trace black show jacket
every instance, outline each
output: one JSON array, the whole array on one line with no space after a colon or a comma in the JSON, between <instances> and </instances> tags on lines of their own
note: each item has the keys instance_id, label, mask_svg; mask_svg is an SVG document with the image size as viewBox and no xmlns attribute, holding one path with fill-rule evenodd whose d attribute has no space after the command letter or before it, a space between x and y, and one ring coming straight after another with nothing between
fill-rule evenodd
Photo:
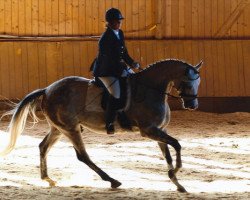
<instances>
[{"instance_id":1,"label":"black show jacket","mask_svg":"<svg viewBox=\"0 0 250 200\"><path fill-rule=\"evenodd\" d=\"M129 55L125 45L124 39L124 35L122 31L123 30L119 30L119 35L120 39L117 38L117 37L111 28L107 27L106 31L103 33L99 41L98 48L99 46L99 51L94 68L94 76L96 77L109 76L120 77L124 69L126 69L126 64L130 66L131 66L134 61Z\"/></svg>"}]
</instances>

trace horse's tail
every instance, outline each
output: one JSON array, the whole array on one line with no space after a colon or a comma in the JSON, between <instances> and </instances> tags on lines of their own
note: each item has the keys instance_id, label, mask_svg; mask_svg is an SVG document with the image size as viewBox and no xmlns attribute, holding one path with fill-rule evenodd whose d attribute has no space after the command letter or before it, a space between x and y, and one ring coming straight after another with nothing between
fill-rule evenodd
<instances>
[{"instance_id":1,"label":"horse's tail","mask_svg":"<svg viewBox=\"0 0 250 200\"><path fill-rule=\"evenodd\" d=\"M16 105L14 109L6 113L5 115L8 115L13 114L11 121L8 128L8 131L10 135L10 140L8 145L1 153L0 151L0 156L3 156L8 154L14 149L17 139L21 134L23 131L25 127L26 121L29 113L31 113L32 117L36 119L37 119L35 114L36 102L35 100L39 98L40 96L45 94L45 89L39 89L34 91L29 94L21 101Z\"/></svg>"}]
</instances>

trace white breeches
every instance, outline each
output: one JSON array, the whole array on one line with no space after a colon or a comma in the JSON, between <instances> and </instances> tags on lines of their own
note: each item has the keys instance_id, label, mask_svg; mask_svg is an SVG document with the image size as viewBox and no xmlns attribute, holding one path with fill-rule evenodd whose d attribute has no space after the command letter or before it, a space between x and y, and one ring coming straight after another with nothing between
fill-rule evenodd
<instances>
[{"instance_id":1,"label":"white breeches","mask_svg":"<svg viewBox=\"0 0 250 200\"><path fill-rule=\"evenodd\" d=\"M121 92L120 89L120 84L118 79L114 77L108 76L110 77L99 77L99 78L105 86L108 91L114 98L119 99L120 97ZM126 77L130 74L134 74L135 73L132 69L128 68L127 70L123 70L123 72L121 76L122 77Z\"/></svg>"},{"instance_id":2,"label":"white breeches","mask_svg":"<svg viewBox=\"0 0 250 200\"><path fill-rule=\"evenodd\" d=\"M120 84L118 79L114 77L99 77L99 78L105 86L108 91L114 98L119 99L120 97L120 92L121 94L120 88Z\"/></svg>"}]
</instances>

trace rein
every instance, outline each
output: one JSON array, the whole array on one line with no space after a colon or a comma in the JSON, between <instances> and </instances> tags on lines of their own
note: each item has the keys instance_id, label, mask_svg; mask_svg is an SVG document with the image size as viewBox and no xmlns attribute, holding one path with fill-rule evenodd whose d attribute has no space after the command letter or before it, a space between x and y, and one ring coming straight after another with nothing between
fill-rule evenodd
<instances>
[{"instance_id":1,"label":"rein","mask_svg":"<svg viewBox=\"0 0 250 200\"><path fill-rule=\"evenodd\" d=\"M170 92L163 92L164 95L177 99L182 99L183 97L192 98L188 101L191 101L197 98L197 99L199 98L197 94L193 95L186 94L182 92L182 93L179 94L179 96L172 95ZM157 91L160 93L162 93L162 92L157 89L147 85L148 84L142 83L138 81L137 83L141 85L143 85L147 88ZM188 78L189 81L193 81L198 79L199 77L199 75L196 79L192 79ZM184 82L188 82L186 81L181 81Z\"/></svg>"},{"instance_id":2,"label":"rein","mask_svg":"<svg viewBox=\"0 0 250 200\"><path fill-rule=\"evenodd\" d=\"M180 95L178 96L173 95L168 92L165 92L164 94L170 97L177 99L181 99L183 97L189 97L195 99L195 98L199 98L198 95L191 95L180 93Z\"/></svg>"},{"instance_id":3,"label":"rein","mask_svg":"<svg viewBox=\"0 0 250 200\"><path fill-rule=\"evenodd\" d=\"M171 92L164 92L163 94L176 99L182 99L183 97L192 98L188 101L191 101L195 99L198 99L198 94L192 95L187 94L183 93L183 92L178 95L180 96L176 96L169 93ZM194 79L187 77L187 79L188 81L183 80L182 83L188 82L196 80L200 78L200 76L198 76L198 77ZM160 93L161 93L158 89L154 88L142 83L138 82L138 83L147 87L148 88L158 91ZM140 67L139 68L138 67L139 71L143 71L144 69ZM130 71L128 70L132 68L128 67L127 71ZM198 70L197 73L199 74Z\"/></svg>"},{"instance_id":4,"label":"rein","mask_svg":"<svg viewBox=\"0 0 250 200\"><path fill-rule=\"evenodd\" d=\"M181 96L177 96L173 95L168 92L163 93L169 97L171 97L177 99L181 99L182 97Z\"/></svg>"}]
</instances>

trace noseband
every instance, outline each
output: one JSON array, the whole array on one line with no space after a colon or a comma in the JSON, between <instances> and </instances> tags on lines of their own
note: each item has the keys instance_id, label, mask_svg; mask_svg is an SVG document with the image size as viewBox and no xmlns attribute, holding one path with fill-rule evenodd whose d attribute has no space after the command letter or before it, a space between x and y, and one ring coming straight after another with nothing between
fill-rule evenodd
<instances>
[{"instance_id":1,"label":"noseband","mask_svg":"<svg viewBox=\"0 0 250 200\"><path fill-rule=\"evenodd\" d=\"M191 98L187 101L189 102L190 101L192 101L198 98L198 94L192 94L194 95L188 94L184 93L186 92L182 92L178 95L180 96L176 96L169 94L171 93L164 93L167 95L174 98ZM187 87L187 85L191 85L192 82L199 79L201 77L198 75L198 77L196 78L191 78L187 76L185 77L186 79L181 81L179 88L176 90L180 90L180 88L185 87ZM198 71L197 74L198 74L200 73Z\"/></svg>"},{"instance_id":2,"label":"noseband","mask_svg":"<svg viewBox=\"0 0 250 200\"><path fill-rule=\"evenodd\" d=\"M198 94L194 94L194 95L187 94L183 92L180 93L179 96L177 96L173 95L168 92L166 92L162 93L170 97L178 99L186 98L190 98L191 99L185 102L187 102L192 101L198 98ZM199 75L195 78L191 78L187 75L189 70L187 67L185 79L181 81L179 88L176 90L180 90L180 88L184 86L190 84L188 85L192 85L189 83L191 83L196 80L200 78L200 76ZM140 83L138 84L143 85L147 87L148 88L153 89L157 91L159 90L157 89L156 89L150 86L145 84L146 83ZM195 70L196 74L200 74L199 73L199 72ZM161 93L163 92L158 91Z\"/></svg>"},{"instance_id":3,"label":"noseband","mask_svg":"<svg viewBox=\"0 0 250 200\"><path fill-rule=\"evenodd\" d=\"M182 92L178 95L182 98L188 97L186 98L193 98L190 100L193 100L197 98L198 94L192 94L194 95L188 94L184 93L186 92ZM199 79L199 75L196 79L190 79L189 77L188 81L182 81L180 85L180 87L186 87L187 84L188 86L191 82L196 80Z\"/></svg>"}]
</instances>

